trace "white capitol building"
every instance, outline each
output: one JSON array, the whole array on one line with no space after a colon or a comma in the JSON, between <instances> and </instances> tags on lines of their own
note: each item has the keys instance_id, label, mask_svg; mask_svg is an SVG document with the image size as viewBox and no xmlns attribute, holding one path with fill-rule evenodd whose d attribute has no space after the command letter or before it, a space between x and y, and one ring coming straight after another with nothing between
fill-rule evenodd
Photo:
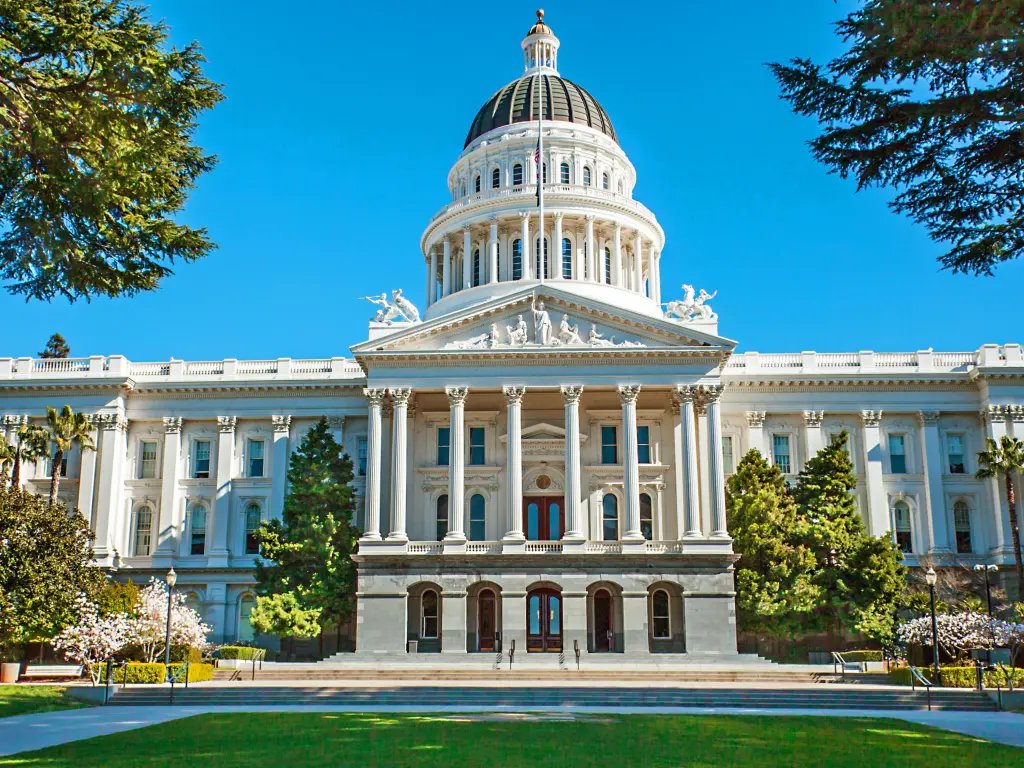
<instances>
[{"instance_id":1,"label":"white capitol building","mask_svg":"<svg viewBox=\"0 0 1024 768\"><path fill-rule=\"evenodd\" d=\"M975 480L975 455L986 437L1024 436L1024 356L1019 344L989 345L967 352L733 354L737 342L722 336L709 296L662 286L658 272L666 237L653 212L632 197L637 172L618 144L610 118L591 94L558 74L558 39L539 21L522 41L526 72L493 95L473 118L464 149L447 176L451 201L432 217L421 239L427 299L422 314L398 292L377 299L381 311L349 358L136 362L117 356L62 360L0 359L0 412L9 439L21 422L42 422L47 404L90 413L97 450L69 455L59 493L92 521L98 562L139 583L175 567L179 586L215 629L213 640L250 639L255 527L283 509L288 454L324 415L356 466L360 516L358 608L348 642L361 654L492 652L500 647L534 651L721 654L736 653L732 543L725 522L725 480L745 451L757 448L793 480L806 461L840 431L849 432L859 507L870 534L894 536L912 566L921 555L950 562L1013 563L1006 504L995 481ZM27 467L23 483L45 493L49 466ZM539 124L546 180L538 209L536 160Z\"/></svg>"}]
</instances>

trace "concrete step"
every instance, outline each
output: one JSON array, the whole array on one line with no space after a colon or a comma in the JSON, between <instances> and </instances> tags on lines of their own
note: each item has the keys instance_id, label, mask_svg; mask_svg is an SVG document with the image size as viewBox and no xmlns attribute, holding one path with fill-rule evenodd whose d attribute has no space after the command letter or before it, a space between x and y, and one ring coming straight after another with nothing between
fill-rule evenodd
<instances>
[{"instance_id":1,"label":"concrete step","mask_svg":"<svg viewBox=\"0 0 1024 768\"><path fill-rule=\"evenodd\" d=\"M412 706L426 707L439 706L541 708L569 706L614 707L801 708L838 709L926 709L927 693L905 689L829 687L803 689L767 688L667 688L621 687L613 688L505 687L474 687L356 688L301 686L282 687L214 685L175 690L175 704L191 706L328 705L369 707ZM982 693L946 689L932 692L932 708L943 710L994 711L996 704ZM112 705L167 705L169 691L165 688L131 687L118 691Z\"/></svg>"},{"instance_id":2,"label":"concrete step","mask_svg":"<svg viewBox=\"0 0 1024 768\"><path fill-rule=\"evenodd\" d=\"M535 680L632 681L707 682L785 682L802 683L839 681L841 676L833 674L775 670L655 670L599 669L552 668L548 669L510 669L506 666L500 668L454 669L442 668L372 669L318 667L306 668L268 668L257 669L254 676L252 669L229 670L219 669L214 672L214 680L257 680L261 681L290 680L350 681L367 680L383 681L394 680L415 681L504 680ZM878 680L878 676L867 675L861 676L847 675L848 681Z\"/></svg>"}]
</instances>

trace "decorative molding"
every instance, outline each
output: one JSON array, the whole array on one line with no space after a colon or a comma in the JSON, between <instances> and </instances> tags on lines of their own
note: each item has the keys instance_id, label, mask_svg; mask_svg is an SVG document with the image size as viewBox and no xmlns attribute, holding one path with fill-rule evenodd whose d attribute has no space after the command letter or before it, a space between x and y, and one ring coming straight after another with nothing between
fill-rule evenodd
<instances>
[{"instance_id":1,"label":"decorative molding","mask_svg":"<svg viewBox=\"0 0 1024 768\"><path fill-rule=\"evenodd\" d=\"M232 433L235 431L237 424L237 416L218 416L217 420L220 433Z\"/></svg>"},{"instance_id":2,"label":"decorative molding","mask_svg":"<svg viewBox=\"0 0 1024 768\"><path fill-rule=\"evenodd\" d=\"M1024 405L1018 404L1005 406L1007 413L1011 418L1014 423L1024 423Z\"/></svg>"},{"instance_id":3,"label":"decorative molding","mask_svg":"<svg viewBox=\"0 0 1024 768\"><path fill-rule=\"evenodd\" d=\"M931 424L937 424L940 416L940 411L922 411L917 412L922 424L926 425Z\"/></svg>"},{"instance_id":4,"label":"decorative molding","mask_svg":"<svg viewBox=\"0 0 1024 768\"><path fill-rule=\"evenodd\" d=\"M365 397L369 402L370 407L381 407L384 402L387 392L385 388L364 388L363 393Z\"/></svg>"},{"instance_id":5,"label":"decorative molding","mask_svg":"<svg viewBox=\"0 0 1024 768\"><path fill-rule=\"evenodd\" d=\"M394 405L401 405L408 406L412 393L412 388L389 388L388 391Z\"/></svg>"},{"instance_id":6,"label":"decorative molding","mask_svg":"<svg viewBox=\"0 0 1024 768\"><path fill-rule=\"evenodd\" d=\"M674 399L681 403L690 402L695 402L699 397L699 390L697 386L683 385L677 385L674 391Z\"/></svg>"},{"instance_id":7,"label":"decorative molding","mask_svg":"<svg viewBox=\"0 0 1024 768\"><path fill-rule=\"evenodd\" d=\"M823 411L804 410L803 415L805 423L808 427L821 427L823 416Z\"/></svg>"},{"instance_id":8,"label":"decorative molding","mask_svg":"<svg viewBox=\"0 0 1024 768\"><path fill-rule=\"evenodd\" d=\"M526 392L526 387L508 386L503 386L502 390L508 405L521 404Z\"/></svg>"},{"instance_id":9,"label":"decorative molding","mask_svg":"<svg viewBox=\"0 0 1024 768\"><path fill-rule=\"evenodd\" d=\"M766 415L766 411L746 411L745 415L748 427L752 427L759 428L763 426Z\"/></svg>"},{"instance_id":10,"label":"decorative molding","mask_svg":"<svg viewBox=\"0 0 1024 768\"><path fill-rule=\"evenodd\" d=\"M882 410L875 411L873 410L861 410L860 415L865 427L878 427L882 416Z\"/></svg>"},{"instance_id":11,"label":"decorative molding","mask_svg":"<svg viewBox=\"0 0 1024 768\"><path fill-rule=\"evenodd\" d=\"M273 430L275 434L286 434L290 431L291 419L291 415L272 415Z\"/></svg>"},{"instance_id":12,"label":"decorative molding","mask_svg":"<svg viewBox=\"0 0 1024 768\"><path fill-rule=\"evenodd\" d=\"M338 416L336 415L327 417L329 427L332 429L343 429L346 421L346 416Z\"/></svg>"},{"instance_id":13,"label":"decorative molding","mask_svg":"<svg viewBox=\"0 0 1024 768\"><path fill-rule=\"evenodd\" d=\"M619 385L618 390L620 401L622 405L635 404L641 389L641 385Z\"/></svg>"},{"instance_id":14,"label":"decorative molding","mask_svg":"<svg viewBox=\"0 0 1024 768\"><path fill-rule=\"evenodd\" d=\"M468 395L468 387L446 387L445 391L451 408L458 405L464 405L466 399Z\"/></svg>"},{"instance_id":15,"label":"decorative molding","mask_svg":"<svg viewBox=\"0 0 1024 768\"><path fill-rule=\"evenodd\" d=\"M579 403L584 388L581 384L580 386L561 386L560 389L563 399L565 405Z\"/></svg>"},{"instance_id":16,"label":"decorative molding","mask_svg":"<svg viewBox=\"0 0 1024 768\"><path fill-rule=\"evenodd\" d=\"M698 388L701 405L705 408L709 405L720 401L725 389L725 385L700 385Z\"/></svg>"},{"instance_id":17,"label":"decorative molding","mask_svg":"<svg viewBox=\"0 0 1024 768\"><path fill-rule=\"evenodd\" d=\"M180 434L182 430L183 420L181 417L163 417L162 421L163 423L165 433L170 434Z\"/></svg>"},{"instance_id":18,"label":"decorative molding","mask_svg":"<svg viewBox=\"0 0 1024 768\"><path fill-rule=\"evenodd\" d=\"M119 414L115 413L101 413L96 415L96 422L102 430L107 431L119 430L126 433L128 426L128 420Z\"/></svg>"},{"instance_id":19,"label":"decorative molding","mask_svg":"<svg viewBox=\"0 0 1024 768\"><path fill-rule=\"evenodd\" d=\"M983 422L992 423L1005 423L1006 412L1003 406L993 405L989 405L979 413Z\"/></svg>"}]
</instances>

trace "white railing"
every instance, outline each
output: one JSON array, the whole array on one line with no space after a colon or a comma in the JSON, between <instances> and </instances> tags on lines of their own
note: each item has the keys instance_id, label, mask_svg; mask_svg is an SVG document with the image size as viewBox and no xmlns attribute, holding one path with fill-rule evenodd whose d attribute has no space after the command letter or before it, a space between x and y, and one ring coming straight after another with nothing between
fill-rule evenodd
<instances>
[{"instance_id":1,"label":"white railing","mask_svg":"<svg viewBox=\"0 0 1024 768\"><path fill-rule=\"evenodd\" d=\"M533 542L527 541L524 546L525 553L562 553L562 546L561 542L553 541L548 542L544 541L538 542Z\"/></svg>"},{"instance_id":2,"label":"white railing","mask_svg":"<svg viewBox=\"0 0 1024 768\"><path fill-rule=\"evenodd\" d=\"M621 543L617 542L610 542L597 541L586 543L584 549L586 553L607 554L621 553L622 549Z\"/></svg>"},{"instance_id":3,"label":"white railing","mask_svg":"<svg viewBox=\"0 0 1024 768\"><path fill-rule=\"evenodd\" d=\"M974 352L936 352L925 350L916 352L880 353L869 351L850 353L818 353L814 352L761 354L757 352L733 354L723 368L724 375L805 374L836 372L851 373L903 373L966 372L977 366L1024 367L1024 352L1019 344L1008 344L1001 347L988 345Z\"/></svg>"},{"instance_id":4,"label":"white railing","mask_svg":"<svg viewBox=\"0 0 1024 768\"><path fill-rule=\"evenodd\" d=\"M498 541L492 541L488 542L467 542L466 549L467 554L490 554L502 552L502 542Z\"/></svg>"},{"instance_id":5,"label":"white railing","mask_svg":"<svg viewBox=\"0 0 1024 768\"><path fill-rule=\"evenodd\" d=\"M201 361L197 362L188 362L184 363L184 375L196 375L200 376L211 375L220 375L224 373L224 361Z\"/></svg>"},{"instance_id":6,"label":"white railing","mask_svg":"<svg viewBox=\"0 0 1024 768\"><path fill-rule=\"evenodd\" d=\"M294 360L291 364L291 371L296 374L327 373L331 373L331 360L327 359L321 360Z\"/></svg>"},{"instance_id":7,"label":"white railing","mask_svg":"<svg viewBox=\"0 0 1024 768\"><path fill-rule=\"evenodd\" d=\"M652 554L669 554L682 552L682 543L677 541L649 541L645 543L645 553Z\"/></svg>"},{"instance_id":8,"label":"white railing","mask_svg":"<svg viewBox=\"0 0 1024 768\"><path fill-rule=\"evenodd\" d=\"M309 376L340 379L362 378L365 374L356 360L339 358L291 360L285 357L275 360L243 360L187 361L175 360L155 362L132 362L121 356L93 356L88 358L64 358L44 359L0 357L0 379L53 378L112 376L135 377L149 382L158 377L174 380L187 380L194 377L207 380L211 377L246 378L274 377L281 378Z\"/></svg>"},{"instance_id":9,"label":"white railing","mask_svg":"<svg viewBox=\"0 0 1024 768\"><path fill-rule=\"evenodd\" d=\"M130 374L134 377L157 376L167 376L170 372L170 363L132 363L130 367Z\"/></svg>"},{"instance_id":10,"label":"white railing","mask_svg":"<svg viewBox=\"0 0 1024 768\"><path fill-rule=\"evenodd\" d=\"M80 359L62 358L60 359L38 359L33 361L32 370L33 373L77 373L90 371L90 363L89 359Z\"/></svg>"},{"instance_id":11,"label":"white railing","mask_svg":"<svg viewBox=\"0 0 1024 768\"><path fill-rule=\"evenodd\" d=\"M407 549L408 554L439 554L443 552L443 544L439 542L409 542Z\"/></svg>"},{"instance_id":12,"label":"white railing","mask_svg":"<svg viewBox=\"0 0 1024 768\"><path fill-rule=\"evenodd\" d=\"M266 374L274 374L278 373L278 360L266 360L264 361L238 361L236 370L239 375Z\"/></svg>"},{"instance_id":13,"label":"white railing","mask_svg":"<svg viewBox=\"0 0 1024 768\"><path fill-rule=\"evenodd\" d=\"M819 353L816 355L818 368L843 368L858 367L860 364L860 356L856 353Z\"/></svg>"},{"instance_id":14,"label":"white railing","mask_svg":"<svg viewBox=\"0 0 1024 768\"><path fill-rule=\"evenodd\" d=\"M912 367L918 365L918 355L915 353L878 353L874 355L874 362L876 366L881 368L894 367Z\"/></svg>"},{"instance_id":15,"label":"white railing","mask_svg":"<svg viewBox=\"0 0 1024 768\"><path fill-rule=\"evenodd\" d=\"M763 368L781 368L802 367L802 356L799 354L774 354L762 357L761 364Z\"/></svg>"},{"instance_id":16,"label":"white railing","mask_svg":"<svg viewBox=\"0 0 1024 768\"><path fill-rule=\"evenodd\" d=\"M972 352L957 352L943 353L934 353L934 363L937 368L947 368L951 369L966 368L975 364L976 354Z\"/></svg>"}]
</instances>

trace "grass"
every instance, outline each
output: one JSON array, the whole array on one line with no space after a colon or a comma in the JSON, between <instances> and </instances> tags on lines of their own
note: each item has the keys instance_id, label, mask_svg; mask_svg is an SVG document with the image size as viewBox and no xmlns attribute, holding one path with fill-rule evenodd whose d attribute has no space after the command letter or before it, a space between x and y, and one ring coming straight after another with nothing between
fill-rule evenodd
<instances>
[{"instance_id":1,"label":"grass","mask_svg":"<svg viewBox=\"0 0 1024 768\"><path fill-rule=\"evenodd\" d=\"M46 685L0 685L0 718L26 714L72 709L89 705L66 695L64 686Z\"/></svg>"},{"instance_id":2,"label":"grass","mask_svg":"<svg viewBox=\"0 0 1024 768\"><path fill-rule=\"evenodd\" d=\"M382 715L359 713L250 713L202 715L141 729L0 759L0 766L63 768L147 768L202 765L220 768L318 768L322 766L475 768L479 767L530 768L621 766L631 768L696 768L828 766L832 768L969 766L976 768L1024 765L1024 750L896 720L863 718L743 716L594 715L534 717L526 715Z\"/></svg>"}]
</instances>

